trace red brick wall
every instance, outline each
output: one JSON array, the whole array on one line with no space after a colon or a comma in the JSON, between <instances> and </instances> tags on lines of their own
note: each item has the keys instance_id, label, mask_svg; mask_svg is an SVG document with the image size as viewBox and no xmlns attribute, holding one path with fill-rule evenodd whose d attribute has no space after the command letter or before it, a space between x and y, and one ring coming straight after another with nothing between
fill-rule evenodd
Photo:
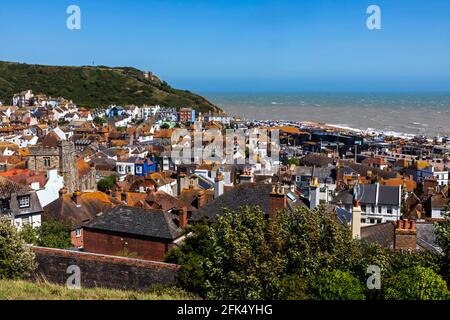
<instances>
[{"instance_id":1,"label":"red brick wall","mask_svg":"<svg viewBox=\"0 0 450 320\"><path fill-rule=\"evenodd\" d=\"M111 234L87 229L83 229L83 235L84 251L89 252L110 255L115 255L127 248L127 253L133 253L138 255L140 259L159 261L164 261L166 253L172 248L172 244L162 242L162 240L153 239L145 239L129 236Z\"/></svg>"},{"instance_id":2,"label":"red brick wall","mask_svg":"<svg viewBox=\"0 0 450 320\"><path fill-rule=\"evenodd\" d=\"M76 234L76 230L72 230L74 231L71 231L71 241L74 248L83 248L84 244L82 234L83 236L83 230L81 230L81 237L77 237Z\"/></svg>"},{"instance_id":3,"label":"red brick wall","mask_svg":"<svg viewBox=\"0 0 450 320\"><path fill-rule=\"evenodd\" d=\"M74 265L79 266L81 273L81 283L83 288L100 287L127 290L140 290L147 291L151 286L159 284L174 284L176 280L176 275L180 268L178 265L149 261L89 253L67 250L33 247L36 258L38 264L38 268L30 278L40 280L44 279L50 282L62 285L66 285L67 279L71 276L67 272L67 268Z\"/></svg>"},{"instance_id":4,"label":"red brick wall","mask_svg":"<svg viewBox=\"0 0 450 320\"><path fill-rule=\"evenodd\" d=\"M270 194L269 203L269 216L271 219L275 219L278 212L284 210L286 207L286 196L283 194Z\"/></svg>"},{"instance_id":5,"label":"red brick wall","mask_svg":"<svg viewBox=\"0 0 450 320\"><path fill-rule=\"evenodd\" d=\"M398 231L396 231L394 243L394 249L397 250L415 250L416 248L416 234L414 233L410 233Z\"/></svg>"}]
</instances>

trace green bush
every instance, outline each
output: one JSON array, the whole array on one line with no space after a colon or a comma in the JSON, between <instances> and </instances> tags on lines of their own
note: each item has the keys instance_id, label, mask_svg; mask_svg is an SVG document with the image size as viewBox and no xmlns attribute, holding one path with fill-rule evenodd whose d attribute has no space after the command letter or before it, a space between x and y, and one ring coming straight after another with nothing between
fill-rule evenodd
<instances>
[{"instance_id":1,"label":"green bush","mask_svg":"<svg viewBox=\"0 0 450 320\"><path fill-rule=\"evenodd\" d=\"M418 266L407 269L404 269L390 277L386 282L384 292L385 299L396 300L440 300L449 299L449 292L445 281L431 269Z\"/></svg>"},{"instance_id":2,"label":"green bush","mask_svg":"<svg viewBox=\"0 0 450 320\"><path fill-rule=\"evenodd\" d=\"M354 269L362 259L357 242L353 240L347 227L338 223L322 207L312 212L305 208L300 208L289 214L279 214L275 222L266 218L259 208L243 207L238 213L228 212L211 224L201 223L196 225L189 231L193 233L185 242L168 257L168 261L178 263L183 267L179 275L180 284L187 290L192 291L203 297L215 299L279 299L286 295L283 291L291 290L286 286L287 276L294 274L306 279L327 267L346 270Z\"/></svg>"},{"instance_id":3,"label":"green bush","mask_svg":"<svg viewBox=\"0 0 450 320\"><path fill-rule=\"evenodd\" d=\"M99 181L97 185L99 191L105 192L111 190L114 186L117 180L117 177L114 175L112 175Z\"/></svg>"},{"instance_id":4,"label":"green bush","mask_svg":"<svg viewBox=\"0 0 450 320\"><path fill-rule=\"evenodd\" d=\"M70 222L63 220L59 220L55 218L50 218L50 219L43 221L40 227L34 228L28 225L23 227L19 234L23 238L26 243L38 246L52 248L66 249L72 247L70 233L72 229L72 226Z\"/></svg>"},{"instance_id":5,"label":"green bush","mask_svg":"<svg viewBox=\"0 0 450 320\"><path fill-rule=\"evenodd\" d=\"M41 227L37 229L38 238L37 241L37 245L43 247L65 249L69 248L72 246L70 233L72 228L71 222L56 219L50 219L42 223Z\"/></svg>"},{"instance_id":6,"label":"green bush","mask_svg":"<svg viewBox=\"0 0 450 320\"><path fill-rule=\"evenodd\" d=\"M313 277L309 283L309 290L311 297L315 300L365 300L364 289L357 277L354 276L348 272L339 270L326 270Z\"/></svg>"},{"instance_id":7,"label":"green bush","mask_svg":"<svg viewBox=\"0 0 450 320\"><path fill-rule=\"evenodd\" d=\"M28 277L36 268L35 257L31 248L25 242L12 224L6 217L0 216L0 279L19 279Z\"/></svg>"}]
</instances>

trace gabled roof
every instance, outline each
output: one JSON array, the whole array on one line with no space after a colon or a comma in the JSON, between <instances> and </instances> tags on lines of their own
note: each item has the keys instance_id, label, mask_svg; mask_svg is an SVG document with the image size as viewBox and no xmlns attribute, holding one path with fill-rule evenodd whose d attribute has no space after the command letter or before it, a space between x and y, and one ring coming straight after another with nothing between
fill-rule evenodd
<instances>
[{"instance_id":1,"label":"gabled roof","mask_svg":"<svg viewBox=\"0 0 450 320\"><path fill-rule=\"evenodd\" d=\"M98 192L83 193L81 196L81 205L79 208L72 199L70 195L64 195L59 198L45 207L44 208L45 214L44 219L47 217L55 217L60 219L69 220L75 226L79 226L88 222L95 218L99 214L105 212L114 206L109 197L104 193L97 191Z\"/></svg>"},{"instance_id":2,"label":"gabled roof","mask_svg":"<svg viewBox=\"0 0 450 320\"><path fill-rule=\"evenodd\" d=\"M400 193L401 187L397 186L397 187L386 186L377 184L363 184L359 186L361 187L360 196L359 202L363 205L376 205L397 206L401 205ZM353 192L350 190L345 190L337 195L333 200L333 204L334 203L342 202L344 204L349 205L353 204Z\"/></svg>"},{"instance_id":3,"label":"gabled roof","mask_svg":"<svg viewBox=\"0 0 450 320\"><path fill-rule=\"evenodd\" d=\"M177 215L157 210L148 210L140 208L121 206L117 206L103 215L86 225L86 229L123 233L124 234L135 235L170 240L174 240L182 235L182 229L178 228L177 221L179 220Z\"/></svg>"},{"instance_id":4,"label":"gabled roof","mask_svg":"<svg viewBox=\"0 0 450 320\"><path fill-rule=\"evenodd\" d=\"M269 196L273 188L273 184L244 183L234 188L215 199L211 201L202 208L192 214L192 220L197 221L205 217L209 218L209 220L214 220L217 216L225 214L224 209L228 209L234 212L238 212L242 206L257 206L263 210L267 214L269 214ZM290 192L287 198L287 209L292 209L297 206L304 206L304 203L295 195Z\"/></svg>"}]
</instances>

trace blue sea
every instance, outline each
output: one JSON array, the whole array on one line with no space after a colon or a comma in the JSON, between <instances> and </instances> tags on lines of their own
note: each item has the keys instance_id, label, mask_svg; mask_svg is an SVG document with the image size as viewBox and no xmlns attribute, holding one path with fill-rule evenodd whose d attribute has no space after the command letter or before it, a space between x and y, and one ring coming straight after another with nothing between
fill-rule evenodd
<instances>
[{"instance_id":1,"label":"blue sea","mask_svg":"<svg viewBox=\"0 0 450 320\"><path fill-rule=\"evenodd\" d=\"M207 93L203 95L231 115L240 115L243 119L256 120L267 119L309 121L318 122L365 130L369 129L419 135L425 135L429 137L450 135L450 94L415 94L383 94L379 93L369 94L357 93L353 94L339 93L300 93L296 94L256 93Z\"/></svg>"}]
</instances>

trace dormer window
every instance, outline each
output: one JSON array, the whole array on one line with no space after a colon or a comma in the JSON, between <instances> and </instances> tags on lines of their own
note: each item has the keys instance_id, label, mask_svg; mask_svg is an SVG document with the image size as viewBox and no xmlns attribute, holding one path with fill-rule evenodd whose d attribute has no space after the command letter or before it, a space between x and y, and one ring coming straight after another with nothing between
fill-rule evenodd
<instances>
[{"instance_id":1,"label":"dormer window","mask_svg":"<svg viewBox=\"0 0 450 320\"><path fill-rule=\"evenodd\" d=\"M26 196L18 198L19 206L21 208L29 208L30 206L30 198L29 196Z\"/></svg>"}]
</instances>

